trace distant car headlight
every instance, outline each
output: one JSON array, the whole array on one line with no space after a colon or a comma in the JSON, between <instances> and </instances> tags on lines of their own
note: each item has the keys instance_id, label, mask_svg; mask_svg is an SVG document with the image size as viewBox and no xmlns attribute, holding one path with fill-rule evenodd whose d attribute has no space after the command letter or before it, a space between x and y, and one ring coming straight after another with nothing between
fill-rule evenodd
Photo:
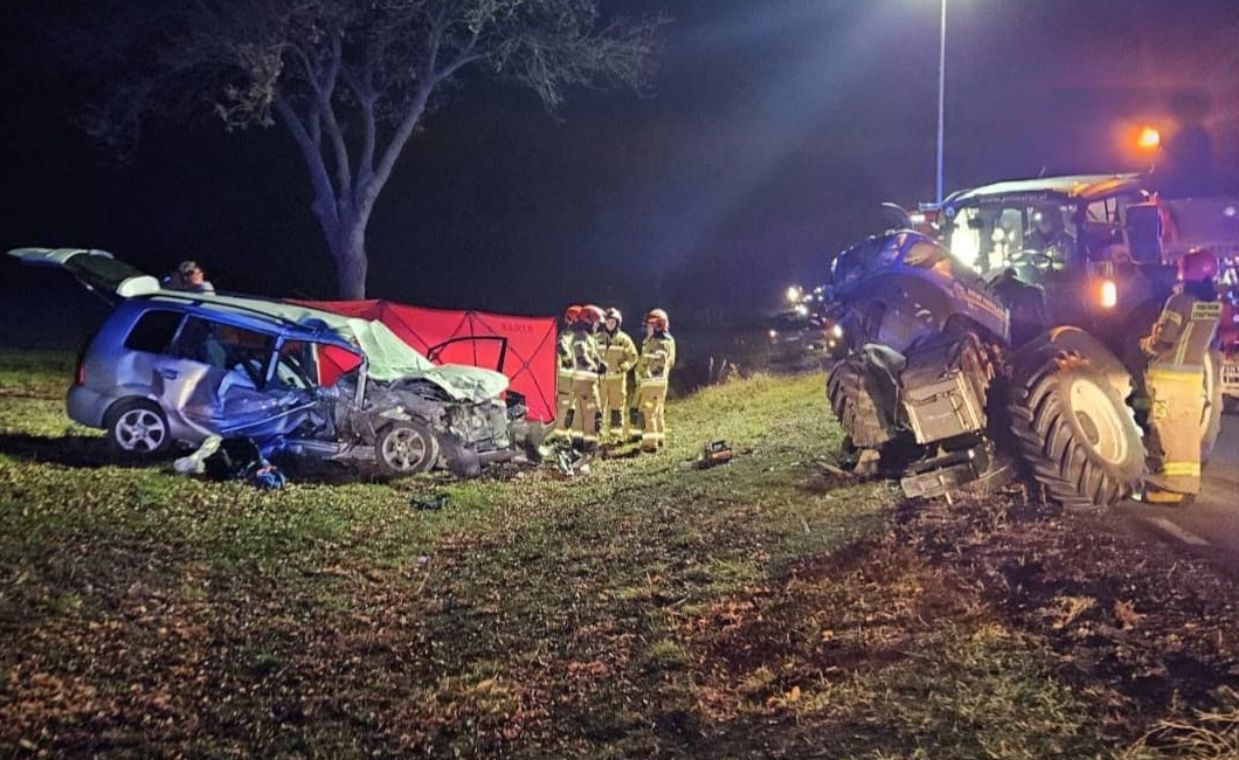
<instances>
[{"instance_id":1,"label":"distant car headlight","mask_svg":"<svg viewBox=\"0 0 1239 760\"><path fill-rule=\"evenodd\" d=\"M769 339L773 341L778 339L779 335L778 331L774 329L770 329L768 333Z\"/></svg>"},{"instance_id":2,"label":"distant car headlight","mask_svg":"<svg viewBox=\"0 0 1239 760\"><path fill-rule=\"evenodd\" d=\"M830 332L833 338L837 339L841 339L844 335L844 331L841 324L835 323L831 328Z\"/></svg>"}]
</instances>

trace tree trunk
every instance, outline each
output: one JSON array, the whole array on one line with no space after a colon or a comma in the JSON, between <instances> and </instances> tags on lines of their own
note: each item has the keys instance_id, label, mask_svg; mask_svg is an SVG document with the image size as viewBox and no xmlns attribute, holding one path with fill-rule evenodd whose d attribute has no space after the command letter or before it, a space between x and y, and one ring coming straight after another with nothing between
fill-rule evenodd
<instances>
[{"instance_id":1,"label":"tree trunk","mask_svg":"<svg viewBox=\"0 0 1239 760\"><path fill-rule=\"evenodd\" d=\"M366 298L366 282L368 262L365 249L365 222L361 220L354 220L343 229L333 253L336 266L340 299L359 300Z\"/></svg>"}]
</instances>

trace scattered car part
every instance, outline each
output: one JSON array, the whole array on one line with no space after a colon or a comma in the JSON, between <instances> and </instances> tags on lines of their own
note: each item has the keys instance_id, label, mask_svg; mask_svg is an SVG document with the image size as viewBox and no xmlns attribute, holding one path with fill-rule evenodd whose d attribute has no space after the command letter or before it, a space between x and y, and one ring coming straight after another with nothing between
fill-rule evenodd
<instances>
[{"instance_id":1,"label":"scattered car part","mask_svg":"<svg viewBox=\"0 0 1239 760\"><path fill-rule=\"evenodd\" d=\"M734 458L734 451L725 441L719 440L705 444L698 460L698 469L708 469L717 466L730 463Z\"/></svg>"},{"instance_id":2,"label":"scattered car part","mask_svg":"<svg viewBox=\"0 0 1239 760\"><path fill-rule=\"evenodd\" d=\"M443 493L438 493L432 496L421 498L414 498L411 503L412 507L419 511L437 511L441 510L447 505L449 498L447 494Z\"/></svg>"}]
</instances>

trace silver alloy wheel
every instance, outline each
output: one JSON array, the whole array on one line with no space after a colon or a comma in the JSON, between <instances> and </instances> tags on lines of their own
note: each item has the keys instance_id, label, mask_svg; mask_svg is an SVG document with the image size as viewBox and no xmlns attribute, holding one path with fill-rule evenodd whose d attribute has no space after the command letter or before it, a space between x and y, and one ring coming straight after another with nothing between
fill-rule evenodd
<instances>
[{"instance_id":1,"label":"silver alloy wheel","mask_svg":"<svg viewBox=\"0 0 1239 760\"><path fill-rule=\"evenodd\" d=\"M410 427L398 427L383 439L381 454L384 460L393 470L401 472L409 472L418 469L428 455L430 446L420 431Z\"/></svg>"},{"instance_id":2,"label":"silver alloy wheel","mask_svg":"<svg viewBox=\"0 0 1239 760\"><path fill-rule=\"evenodd\" d=\"M114 437L118 446L125 451L134 452L153 452L159 449L167 438L167 425L158 413L146 408L134 408L123 413L114 427Z\"/></svg>"}]
</instances>

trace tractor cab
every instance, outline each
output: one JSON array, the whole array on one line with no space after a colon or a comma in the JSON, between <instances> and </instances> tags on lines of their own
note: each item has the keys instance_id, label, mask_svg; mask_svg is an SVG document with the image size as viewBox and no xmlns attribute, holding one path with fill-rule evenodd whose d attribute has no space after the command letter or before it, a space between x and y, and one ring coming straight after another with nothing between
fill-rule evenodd
<instances>
[{"instance_id":1,"label":"tractor cab","mask_svg":"<svg viewBox=\"0 0 1239 760\"><path fill-rule=\"evenodd\" d=\"M1085 175L1002 182L953 194L943 203L943 235L951 253L983 274L1015 268L1022 277L1036 284L1055 273L1087 269L1092 264L1124 256L1118 249L1131 249L1125 236L1128 207L1148 201L1140 175Z\"/></svg>"},{"instance_id":2,"label":"tractor cab","mask_svg":"<svg viewBox=\"0 0 1239 760\"><path fill-rule=\"evenodd\" d=\"M1157 210L1157 204L1142 187L1143 176L1135 174L1081 175L1002 182L953 194L943 203L943 238L952 255L973 267L991 282L996 293L1018 293L1022 296L1021 315L1013 314L1013 328L1029 337L1048 325L1038 324L1046 314L1053 314L1055 324L1073 324L1107 338L1113 332L1115 339L1138 323L1142 329L1153 321L1174 284L1175 268L1163 260L1159 233L1148 225L1150 209ZM1044 308L1029 309L1028 288L1039 288Z\"/></svg>"}]
</instances>

